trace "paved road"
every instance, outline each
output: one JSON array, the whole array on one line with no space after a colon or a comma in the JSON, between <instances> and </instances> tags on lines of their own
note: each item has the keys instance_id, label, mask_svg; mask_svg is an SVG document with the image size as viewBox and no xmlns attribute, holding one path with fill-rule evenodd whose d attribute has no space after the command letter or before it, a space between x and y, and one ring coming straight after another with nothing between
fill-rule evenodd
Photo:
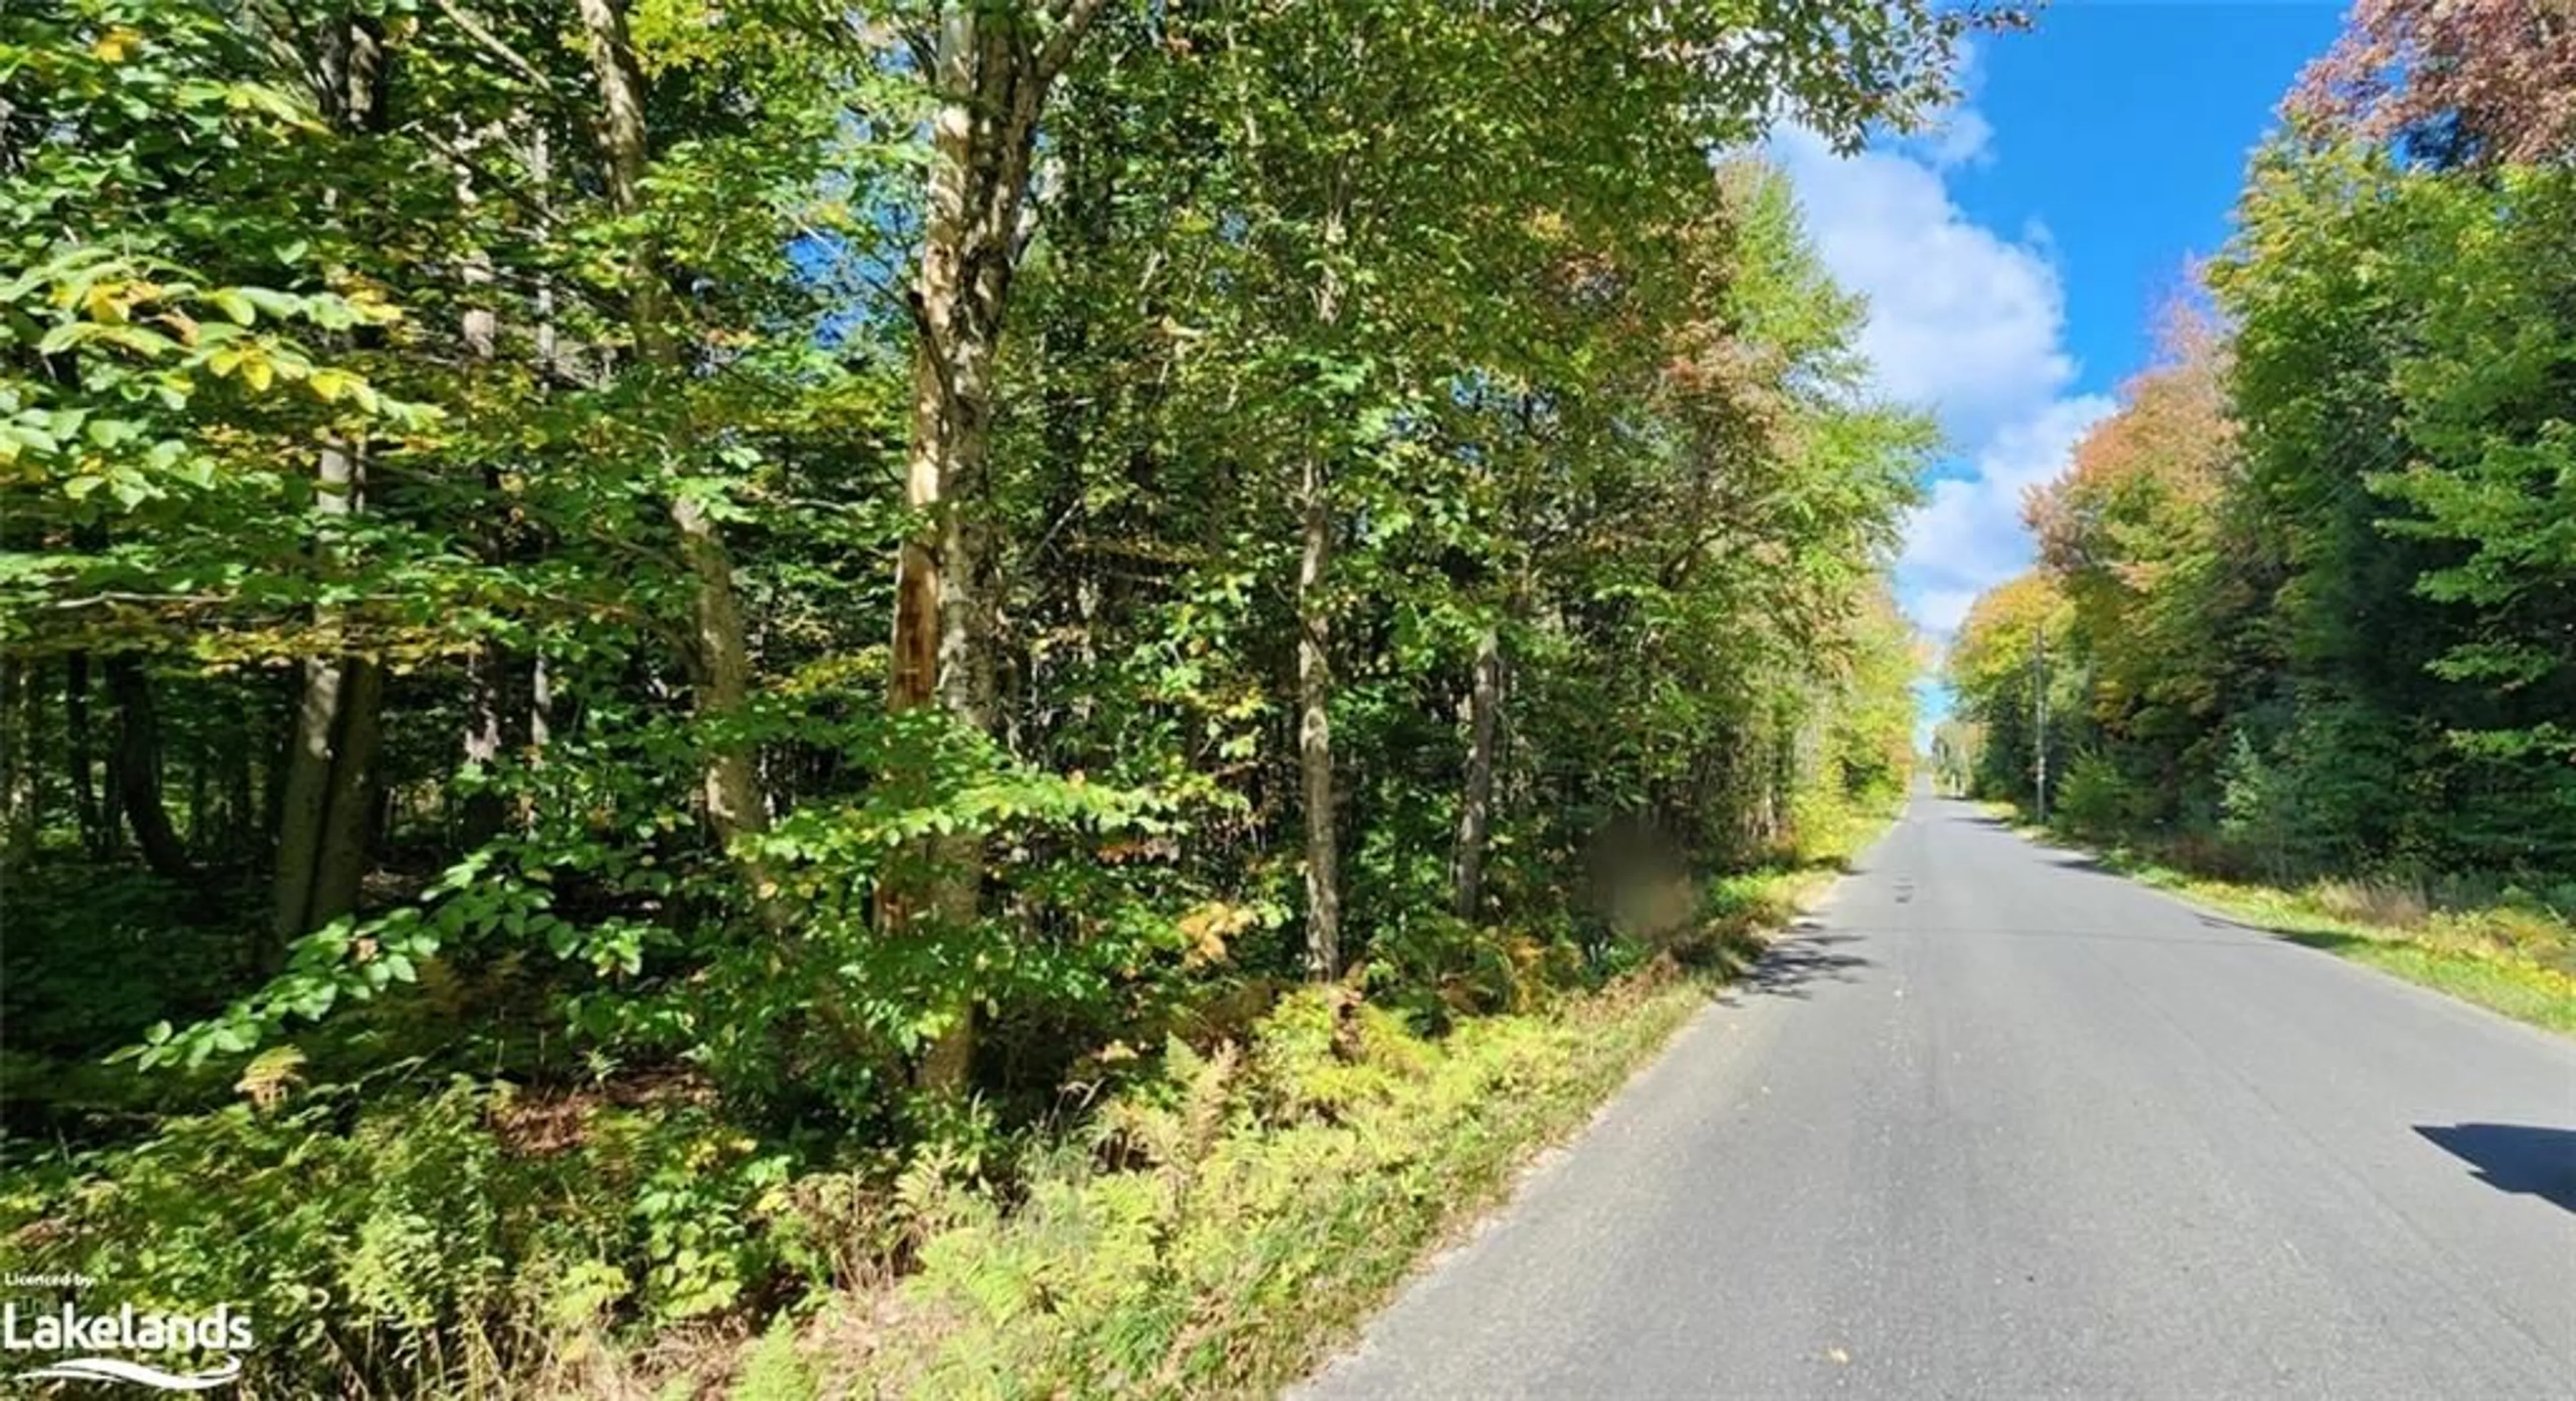
<instances>
[{"instance_id":1,"label":"paved road","mask_svg":"<svg viewBox=\"0 0 2576 1401\"><path fill-rule=\"evenodd\" d=\"M1428 1273L1304 1394L1317 1398L1446 1397L2576 1397L2576 1046L2322 954L2233 926L2004 831L1967 804L1923 798L1751 984L1703 1016L1487 1229Z\"/></svg>"}]
</instances>

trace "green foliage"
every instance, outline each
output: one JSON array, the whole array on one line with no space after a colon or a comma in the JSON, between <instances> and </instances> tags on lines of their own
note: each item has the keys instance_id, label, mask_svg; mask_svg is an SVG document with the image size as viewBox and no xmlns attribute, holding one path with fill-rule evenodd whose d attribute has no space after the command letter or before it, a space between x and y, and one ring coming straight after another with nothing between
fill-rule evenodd
<instances>
[{"instance_id":1,"label":"green foliage","mask_svg":"<svg viewBox=\"0 0 2576 1401\"><path fill-rule=\"evenodd\" d=\"M1999 586L1977 599L1945 659L1946 673L1963 709L1981 728L1970 790L1978 796L2026 801L2035 795L2042 746L2060 771L2074 751L2069 741L2083 732L2083 672L2074 649L2076 617L2062 588L2050 573L2034 570ZM2048 720L2044 735L2038 730L2043 716Z\"/></svg>"},{"instance_id":2,"label":"green foliage","mask_svg":"<svg viewBox=\"0 0 2576 1401\"><path fill-rule=\"evenodd\" d=\"M11 862L5 1180L16 1243L178 1306L241 1298L269 1320L253 1381L275 1394L494 1392L539 1375L576 1393L659 1330L713 1337L868 1269L917 1268L942 1300L1066 1311L1030 1376L1162 1385L1289 1366L1303 1291L1390 1276L1451 1192L1475 1195L1682 1005L1666 991L1560 1006L1780 900L1761 864L1838 839L1908 776L1912 652L1885 578L1934 430L1870 395L1859 304L1826 275L1783 177L1740 152L1784 116L1846 143L1939 106L1967 14L1915 1L1610 10L1576 23L1431 2L1102 7L1088 27L1030 5L246 5L188 0L27 0L0 26L0 829ZM968 250L991 355L962 377L935 356L937 98L905 31L934 49L944 20L1007 27L1041 106L1000 246ZM1264 1013L1303 968L1305 727L1328 721L1349 978ZM950 527L930 705L887 643L895 552ZM1133 1267L1083 1275L1004 1239L1046 1224ZM748 1395L813 1390L790 1341L767 1342L739 1378ZM923 385L961 396L979 455L916 416ZM1154 1161L1087 1176L1029 1165L1070 1145ZM1389 1234L1344 1262L1297 1240L1317 1224Z\"/></svg>"},{"instance_id":3,"label":"green foliage","mask_svg":"<svg viewBox=\"0 0 2576 1401\"><path fill-rule=\"evenodd\" d=\"M305 1086L292 1066L273 1061L243 1080L244 1103L167 1121L149 1144L47 1163L12 1180L1 1222L31 1268L114 1277L137 1307L201 1308L208 1299L241 1305L260 1321L259 1347L247 1357L246 1383L292 1395L394 1387L411 1394L493 1392L614 1326L667 1324L733 1308L811 1260L787 1221L791 1159L758 1145L677 1094L627 1107L595 1094L539 1092L460 1079L435 1090L392 1081Z\"/></svg>"},{"instance_id":4,"label":"green foliage","mask_svg":"<svg viewBox=\"0 0 2576 1401\"><path fill-rule=\"evenodd\" d=\"M2220 832L2249 853L2264 867L2277 873L2289 868L2290 832L2288 809L2290 800L2283 774L2259 752L2249 734L2241 730L2234 735L2221 778Z\"/></svg>"},{"instance_id":5,"label":"green foliage","mask_svg":"<svg viewBox=\"0 0 2576 1401\"><path fill-rule=\"evenodd\" d=\"M2277 878L2466 870L2551 885L2576 868L2576 776L2565 718L2576 705L2576 561L2567 384L2576 364L2576 178L2563 163L2414 164L2326 129L2287 134L2256 154L2234 243L2209 276L2228 334L2193 315L2181 318L2174 358L2131 385L2124 406L2080 446L2072 469L2033 501L2044 572L1981 599L1950 661L1964 709L1984 730L1982 792L2030 797L2035 638L2047 635L2051 666L2049 752L2100 755L2064 773L2057 813L2092 834L2183 835L2220 867L2252 866ZM2038 624L2042 591L2064 602L2054 624Z\"/></svg>"},{"instance_id":6,"label":"green foliage","mask_svg":"<svg viewBox=\"0 0 2576 1401\"><path fill-rule=\"evenodd\" d=\"M2138 821L2137 804L2130 786L2111 758L2095 749L2078 752L2068 764L2052 798L2052 817L2079 834L2095 834L2129 829Z\"/></svg>"},{"instance_id":7,"label":"green foliage","mask_svg":"<svg viewBox=\"0 0 2576 1401\"><path fill-rule=\"evenodd\" d=\"M813 1371L798 1354L793 1317L784 1314L768 1329L745 1360L741 1374L732 1391L733 1401L816 1401L820 1394Z\"/></svg>"}]
</instances>

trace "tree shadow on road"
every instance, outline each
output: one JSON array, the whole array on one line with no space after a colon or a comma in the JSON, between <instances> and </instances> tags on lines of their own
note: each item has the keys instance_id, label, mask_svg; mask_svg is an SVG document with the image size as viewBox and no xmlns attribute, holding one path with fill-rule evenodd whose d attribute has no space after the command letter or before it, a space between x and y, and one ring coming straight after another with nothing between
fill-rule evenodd
<instances>
[{"instance_id":1,"label":"tree shadow on road","mask_svg":"<svg viewBox=\"0 0 2576 1401\"><path fill-rule=\"evenodd\" d=\"M1729 940L1721 955L1729 968L1731 981L1719 1000L1732 1001L1755 995L1808 998L1810 985L1820 982L1849 983L1857 981L1856 970L1869 966L1872 961L1840 948L1860 941L1857 936L1794 928L1790 934L1766 945L1750 940Z\"/></svg>"},{"instance_id":2,"label":"tree shadow on road","mask_svg":"<svg viewBox=\"0 0 2576 1401\"><path fill-rule=\"evenodd\" d=\"M2136 883L2133 877L2096 855L2079 851L2042 846L2037 849L2045 862L2058 868Z\"/></svg>"},{"instance_id":3,"label":"tree shadow on road","mask_svg":"<svg viewBox=\"0 0 2576 1401\"><path fill-rule=\"evenodd\" d=\"M2284 920L2260 924L2237 923L2234 927L2271 935L2292 944L2338 954L2347 954L2354 949L2385 945L2393 941L2325 929L2293 926Z\"/></svg>"},{"instance_id":4,"label":"tree shadow on road","mask_svg":"<svg viewBox=\"0 0 2576 1401\"><path fill-rule=\"evenodd\" d=\"M2576 1212L2576 1131L2511 1124L2462 1123L2446 1126L2415 1125L2415 1132L2472 1166L2475 1178L2500 1191L2538 1196L2563 1209Z\"/></svg>"}]
</instances>

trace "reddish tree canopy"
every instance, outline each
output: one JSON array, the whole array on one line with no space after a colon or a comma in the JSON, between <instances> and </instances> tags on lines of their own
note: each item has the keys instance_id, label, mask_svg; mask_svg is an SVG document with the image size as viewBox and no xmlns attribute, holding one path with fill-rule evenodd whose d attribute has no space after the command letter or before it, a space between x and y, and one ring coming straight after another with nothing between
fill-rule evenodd
<instances>
[{"instance_id":1,"label":"reddish tree canopy","mask_svg":"<svg viewBox=\"0 0 2576 1401\"><path fill-rule=\"evenodd\" d=\"M2285 114L2379 141L2404 135L2433 147L2446 162L2543 162L2576 157L2576 0L2357 0L2341 40L2305 70L2285 105Z\"/></svg>"}]
</instances>

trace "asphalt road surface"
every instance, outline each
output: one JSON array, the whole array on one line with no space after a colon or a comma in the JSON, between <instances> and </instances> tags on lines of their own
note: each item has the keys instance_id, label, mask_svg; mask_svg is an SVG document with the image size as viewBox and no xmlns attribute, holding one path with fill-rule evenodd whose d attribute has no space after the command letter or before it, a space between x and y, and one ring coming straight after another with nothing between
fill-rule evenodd
<instances>
[{"instance_id":1,"label":"asphalt road surface","mask_svg":"<svg viewBox=\"0 0 2576 1401\"><path fill-rule=\"evenodd\" d=\"M1918 797L1900 823L1744 987L1697 1019L1573 1146L1535 1171L1506 1212L1417 1280L1353 1351L1305 1384L1310 1397L2576 1397L2576 1045L2321 953L2236 926L2009 833L1966 803Z\"/></svg>"}]
</instances>

